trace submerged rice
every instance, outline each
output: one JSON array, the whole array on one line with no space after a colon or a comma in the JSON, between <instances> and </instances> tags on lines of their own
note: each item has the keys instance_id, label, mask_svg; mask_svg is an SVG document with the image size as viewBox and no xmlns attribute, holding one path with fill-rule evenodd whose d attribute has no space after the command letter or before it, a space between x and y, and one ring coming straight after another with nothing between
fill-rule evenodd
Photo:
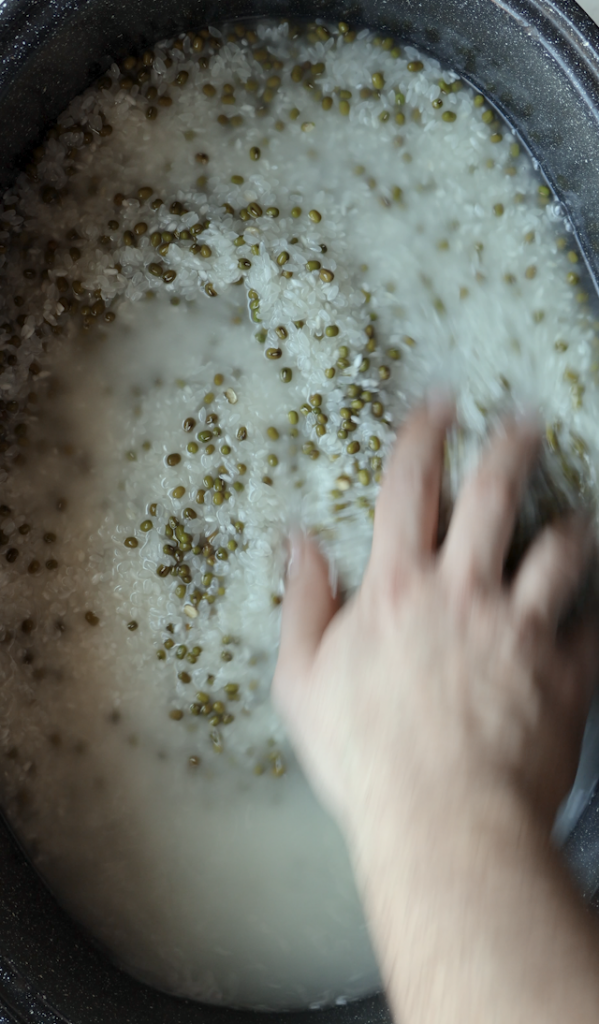
<instances>
[{"instance_id":1,"label":"submerged rice","mask_svg":"<svg viewBox=\"0 0 599 1024\"><path fill-rule=\"evenodd\" d=\"M597 457L597 329L579 256L556 204L508 129L485 103L432 59L366 32L262 23L186 36L123 62L71 104L5 200L0 218L4 288L0 348L2 408L0 542L2 801L15 828L62 902L135 974L169 991L211 1001L273 1009L318 1005L374 991L380 982L341 839L306 787L268 698L278 639L286 534L296 520L316 531L345 589L357 586L367 558L384 455L406 410L435 381L457 389L462 427L479 438L505 407L539 406L547 423L548 455L556 487L571 500L595 494Z\"/></svg>"}]
</instances>

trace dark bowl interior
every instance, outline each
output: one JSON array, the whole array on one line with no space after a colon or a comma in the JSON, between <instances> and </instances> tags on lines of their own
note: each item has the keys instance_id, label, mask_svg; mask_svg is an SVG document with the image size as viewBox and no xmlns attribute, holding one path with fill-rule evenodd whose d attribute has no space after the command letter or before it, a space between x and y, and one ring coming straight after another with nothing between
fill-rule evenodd
<instances>
[{"instance_id":1,"label":"dark bowl interior","mask_svg":"<svg viewBox=\"0 0 599 1024\"><path fill-rule=\"evenodd\" d=\"M259 16L328 19L368 25L427 50L470 81L497 106L530 149L567 212L595 282L599 279L599 193L596 176L599 165L599 30L572 0L362 0L313 0L305 4L295 0L93 0L5 0L0 9L0 186L7 186L45 130L71 99L117 58L184 29L195 29L227 19L248 19ZM213 1008L168 997L141 985L119 971L79 933L33 872L6 827L0 821L0 1004L0 1022L33 1021L37 1024L253 1024L268 1016ZM584 893L591 901L599 884L599 795L596 791L564 849ZM381 996L344 1007L285 1016L299 1024L380 1024L391 1019Z\"/></svg>"}]
</instances>

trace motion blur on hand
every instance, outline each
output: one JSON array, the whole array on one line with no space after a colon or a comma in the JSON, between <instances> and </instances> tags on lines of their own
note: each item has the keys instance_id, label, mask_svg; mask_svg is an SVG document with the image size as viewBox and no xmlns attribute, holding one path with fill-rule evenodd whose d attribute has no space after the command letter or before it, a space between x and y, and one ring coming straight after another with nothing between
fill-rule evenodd
<instances>
[{"instance_id":1,"label":"motion blur on hand","mask_svg":"<svg viewBox=\"0 0 599 1024\"><path fill-rule=\"evenodd\" d=\"M550 526L537 537L509 585L504 579L503 566L512 536L520 498L540 443L537 426L527 420L507 421L492 439L475 474L462 487L443 546L437 548L437 527L445 434L455 415L451 402L439 397L413 413L400 433L389 461L377 504L370 561L358 592L341 608L330 587L328 566L316 543L298 531L293 536L283 612L281 648L272 691L300 759L317 792L349 836L372 823L390 796L409 827L411 814L432 814L449 785L465 799L503 790L517 795L549 832L558 806L574 780L584 724L599 659L599 625L590 612L566 631L560 626L593 557L593 529L578 515Z\"/></svg>"}]
</instances>

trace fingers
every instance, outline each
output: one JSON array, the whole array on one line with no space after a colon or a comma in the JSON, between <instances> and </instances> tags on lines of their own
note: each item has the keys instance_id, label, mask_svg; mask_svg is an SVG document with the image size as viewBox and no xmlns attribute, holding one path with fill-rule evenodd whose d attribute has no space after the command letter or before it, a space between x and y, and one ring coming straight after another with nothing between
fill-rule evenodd
<instances>
[{"instance_id":1,"label":"fingers","mask_svg":"<svg viewBox=\"0 0 599 1024\"><path fill-rule=\"evenodd\" d=\"M566 612L583 580L593 549L593 534L588 524L579 516L574 516L569 519L546 528L528 552L514 582L512 593L516 614L523 619L533 619L553 630L557 629L561 616Z\"/></svg>"},{"instance_id":2,"label":"fingers","mask_svg":"<svg viewBox=\"0 0 599 1024\"><path fill-rule=\"evenodd\" d=\"M389 461L377 503L371 560L371 566L377 571L387 571L402 562L417 560L433 550L436 536L441 478L443 466L443 445L446 432L455 415L455 406L449 399L441 398L422 407L410 416L399 435Z\"/></svg>"},{"instance_id":3,"label":"fingers","mask_svg":"<svg viewBox=\"0 0 599 1024\"><path fill-rule=\"evenodd\" d=\"M442 565L455 583L467 586L478 585L486 589L501 584L504 562L513 532L519 503L526 480L539 446L539 436L535 427L513 421L507 424L494 436L475 473L465 484L456 504L442 555Z\"/></svg>"},{"instance_id":4,"label":"fingers","mask_svg":"<svg viewBox=\"0 0 599 1024\"><path fill-rule=\"evenodd\" d=\"M288 569L286 590L283 605L280 649L273 688L279 696L305 678L310 669L323 634L338 608L338 602L331 591L328 563L316 544L297 529L291 536L291 555Z\"/></svg>"}]
</instances>

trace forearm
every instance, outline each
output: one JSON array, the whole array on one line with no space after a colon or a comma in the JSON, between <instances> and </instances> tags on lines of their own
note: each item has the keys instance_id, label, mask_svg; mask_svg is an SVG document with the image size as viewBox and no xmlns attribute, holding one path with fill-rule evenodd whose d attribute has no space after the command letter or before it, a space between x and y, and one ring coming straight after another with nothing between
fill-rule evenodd
<instances>
[{"instance_id":1,"label":"forearm","mask_svg":"<svg viewBox=\"0 0 599 1024\"><path fill-rule=\"evenodd\" d=\"M421 815L417 808L402 814L389 802L388 814L372 808L366 840L360 828L360 845L354 844L356 870L395 1019L406 1024L563 1024L567 1019L582 1024L595 1024L599 1017L599 934L594 920L579 901L558 855L551 849L542 829L536 826L527 810L505 795L470 802L467 795L450 806L444 793L433 816L428 799Z\"/></svg>"},{"instance_id":2,"label":"forearm","mask_svg":"<svg viewBox=\"0 0 599 1024\"><path fill-rule=\"evenodd\" d=\"M599 660L599 629L590 612L565 636L558 628L588 570L591 535L577 517L547 527L526 553L508 588L504 568L526 479L536 456L539 433L526 422L509 422L496 435L457 499L446 539L436 546L445 431L453 415L438 401L412 416L389 459L377 504L370 561L359 591L338 611L325 561L314 545L301 542L291 560L283 613L282 641L273 692L316 788L344 828L391 1002L403 1024L595 1024L599 1019L599 944L594 923L581 906L548 839L548 829L515 794L526 791L547 820L571 784L587 707Z\"/></svg>"}]
</instances>

